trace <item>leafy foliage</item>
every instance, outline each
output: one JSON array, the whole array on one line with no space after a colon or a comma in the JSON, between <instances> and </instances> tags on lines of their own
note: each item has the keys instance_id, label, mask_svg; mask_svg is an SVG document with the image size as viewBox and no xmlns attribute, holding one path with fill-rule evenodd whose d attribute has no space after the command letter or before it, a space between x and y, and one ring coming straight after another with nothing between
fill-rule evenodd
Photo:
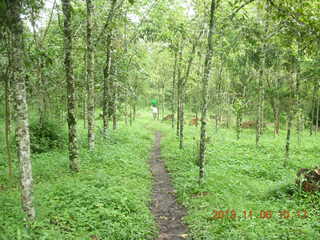
<instances>
[{"instance_id":1,"label":"leafy foliage","mask_svg":"<svg viewBox=\"0 0 320 240\"><path fill-rule=\"evenodd\" d=\"M51 121L47 121L42 124L39 123L39 121L35 121L30 124L30 133L31 151L34 153L39 153L46 152L59 148L61 148L66 145L67 141L66 140L66 134L60 123L55 122Z\"/></svg>"}]
</instances>

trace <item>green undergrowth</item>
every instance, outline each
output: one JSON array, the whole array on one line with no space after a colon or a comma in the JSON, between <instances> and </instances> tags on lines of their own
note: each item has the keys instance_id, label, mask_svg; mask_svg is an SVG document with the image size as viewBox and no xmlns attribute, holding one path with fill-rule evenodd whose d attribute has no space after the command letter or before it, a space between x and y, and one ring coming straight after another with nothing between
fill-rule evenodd
<instances>
[{"instance_id":1,"label":"green undergrowth","mask_svg":"<svg viewBox=\"0 0 320 240\"><path fill-rule=\"evenodd\" d=\"M155 233L155 224L149 209L151 194L151 178L148 163L149 153L154 139L142 122L134 124L131 128L121 125L117 131L109 131L107 139L103 139L97 130L97 141L95 151L89 153L86 149L86 130L79 127L81 134L79 138L81 166L81 171L77 173L71 173L68 168L68 157L65 149L33 155L34 196L37 218L28 228L25 227L24 216L21 210L20 198L17 179L17 163L15 162L15 177L13 186L0 191L0 240L24 239L73 240L99 239L114 240L137 240L152 239ZM0 180L5 181L5 177L1 175Z\"/></svg>"},{"instance_id":2,"label":"green undergrowth","mask_svg":"<svg viewBox=\"0 0 320 240\"><path fill-rule=\"evenodd\" d=\"M287 168L283 168L284 154L285 131L281 132L280 136L275 138L269 129L261 139L261 146L256 147L254 130L243 130L240 141L236 140L235 130L229 129L219 129L216 133L209 121L208 134L211 138L207 151L206 181L200 188L198 182L199 169L196 164L196 158L198 153L197 142L193 137L199 138L199 128L186 126L185 135L185 146L183 150L178 150L178 141L175 135L175 130L171 130L169 123L163 124L166 129L166 134L161 145L161 152L174 183L177 192L178 200L188 208L188 216L184 219L189 226L191 236L196 240L229 239L259 240L264 239L320 239L320 226L319 205L320 195L303 193L295 184L295 176L298 169L304 167L315 167L318 163L320 148L318 135L310 137L305 131L299 144L295 134L292 139L291 155Z\"/></svg>"}]
</instances>

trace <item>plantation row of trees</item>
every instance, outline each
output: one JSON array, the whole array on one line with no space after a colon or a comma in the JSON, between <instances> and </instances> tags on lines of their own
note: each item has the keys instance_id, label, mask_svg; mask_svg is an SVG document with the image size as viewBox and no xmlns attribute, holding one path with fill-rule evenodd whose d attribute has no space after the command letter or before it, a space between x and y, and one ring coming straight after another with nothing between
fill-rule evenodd
<instances>
[{"instance_id":1,"label":"plantation row of trees","mask_svg":"<svg viewBox=\"0 0 320 240\"><path fill-rule=\"evenodd\" d=\"M12 176L12 159L10 137L16 135L18 159L20 163L23 207L30 219L34 219L35 211L32 202L32 175L30 154L29 119L34 118L43 131L50 121L68 122L70 169L76 172L80 170L76 127L78 119L83 119L88 132L88 149L93 152L97 127L107 136L110 122L115 130L120 117L130 124L135 119L137 108L149 104L148 99L159 98L162 117L167 111L173 115L172 124L178 135L180 148L184 147L184 123L186 110L194 113L201 121L199 152L199 182L202 183L205 175L205 153L208 140L206 126L211 117L215 120L216 130L220 126L231 126L233 118L239 140L241 123L245 120L254 120L256 124L256 145L260 143L264 122L274 122L274 133L279 136L281 123L287 122L287 132L286 153L289 158L291 130L295 126L299 138L303 128L309 127L311 134L316 133L319 121L319 59L320 7L318 1L274 0L255 1L251 0L197 0L180 2L171 0L155 1L137 0L51 1L52 5L48 7L45 1L26 0L0 1L0 18L1 36L0 43L1 85L0 96L3 103L2 113L5 118L5 135L8 172ZM102 126L96 126L95 120L101 116L103 122Z\"/></svg>"},{"instance_id":2,"label":"plantation row of trees","mask_svg":"<svg viewBox=\"0 0 320 240\"><path fill-rule=\"evenodd\" d=\"M308 128L311 135L317 133L319 122L319 25L319 4L315 1L248 1L193 1L193 11L185 13L171 12L171 6L164 3L153 11L153 30L150 38L154 41L161 42L158 53L162 55L155 60L164 59L166 66L171 61L171 74L163 73L163 69L158 70L160 86L167 91L158 91L161 98L166 100L166 105L177 118L176 130L180 145L183 149L184 129L184 118L185 106L194 113L197 118L200 113L201 127L199 157L200 173L200 183L204 177L205 146L208 139L206 131L206 125L210 117L215 120L216 130L220 126L233 126L236 130L236 137L240 140L241 126L256 126L256 145L260 145L260 139L266 122L273 122L275 136L280 135L280 128L285 128L287 136L285 146L285 153L288 160L289 155L291 132L294 127L298 138L300 142L303 129ZM173 22L171 16L177 16ZM165 45L166 51L161 50ZM172 120L172 127L176 126Z\"/></svg>"}]
</instances>

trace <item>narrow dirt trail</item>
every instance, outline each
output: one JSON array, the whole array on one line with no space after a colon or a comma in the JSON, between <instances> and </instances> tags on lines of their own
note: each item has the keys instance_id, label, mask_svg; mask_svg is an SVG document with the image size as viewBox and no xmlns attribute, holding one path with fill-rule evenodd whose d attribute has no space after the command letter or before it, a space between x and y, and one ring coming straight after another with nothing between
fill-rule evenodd
<instances>
[{"instance_id":1,"label":"narrow dirt trail","mask_svg":"<svg viewBox=\"0 0 320 240\"><path fill-rule=\"evenodd\" d=\"M155 132L155 142L151 156L150 163L152 172L154 179L153 191L152 196L153 199L151 209L153 214L160 229L159 235L155 240L183 240L187 239L187 226L183 224L181 219L187 214L186 209L177 203L175 196L175 191L171 184L169 175L165 167L165 165L160 156L160 144L161 136L159 132Z\"/></svg>"}]
</instances>

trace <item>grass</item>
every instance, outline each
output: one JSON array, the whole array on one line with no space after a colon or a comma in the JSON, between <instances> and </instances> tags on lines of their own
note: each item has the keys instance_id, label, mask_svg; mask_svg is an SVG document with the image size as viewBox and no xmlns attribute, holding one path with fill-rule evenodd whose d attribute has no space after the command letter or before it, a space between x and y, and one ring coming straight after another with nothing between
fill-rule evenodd
<instances>
[{"instance_id":1,"label":"grass","mask_svg":"<svg viewBox=\"0 0 320 240\"><path fill-rule=\"evenodd\" d=\"M25 228L24 216L21 210L17 177L13 187L0 191L0 240L15 239L77 239L81 240L85 239L132 240L152 239L155 233L155 224L149 209L151 194L151 178L147 161L149 157L149 153L153 140L149 132L138 123L131 128L121 127L116 131L110 131L106 140L98 136L95 152L87 152L85 130L79 128L81 135L79 139L80 144L81 172L76 174L72 173L68 170L68 159L66 149L52 151L33 155L34 196L37 215L37 219L29 228ZM7 177L1 176L1 181L6 185ZM15 175L17 176L17 171L15 167Z\"/></svg>"},{"instance_id":2,"label":"grass","mask_svg":"<svg viewBox=\"0 0 320 240\"><path fill-rule=\"evenodd\" d=\"M302 193L294 183L296 173L299 168L317 166L319 157L319 137L303 133L302 142L298 144L297 137L293 134L291 153L288 168L283 168L284 154L285 132L281 132L280 136L275 138L270 130L265 133L261 139L261 146L255 147L255 133L251 130L243 130L240 141L236 140L235 130L229 129L219 129L217 133L210 122L208 132L211 139L207 151L206 180L202 186L198 186L198 168L196 164L197 148L197 140L200 128L185 126L185 148L179 151L177 138L169 122L151 121L151 116L141 113L132 127L125 127L122 121L118 130L109 132L107 139L97 136L97 144L94 152L87 152L86 147L86 131L83 127L83 123L79 122L81 171L76 174L70 172L68 168L67 148L63 148L33 155L34 196L37 215L37 219L29 228L25 227L24 216L21 210L18 182L18 165L15 159L15 179L9 188L5 170L1 171L0 182L5 188L0 191L0 240L15 239L43 239L53 240L57 239L76 240L94 239L119 240L144 240L153 239L157 231L154 220L149 208L150 204L152 180L148 164L149 154L153 141L153 131L162 131L161 153L166 164L177 192L178 201L187 207L188 215L184 220L189 226L189 235L193 240L234 239L256 240L265 239L320 239L319 195ZM5 157L0 152L0 168L6 169ZM262 218L268 212L270 218ZM289 211L290 217L284 218ZM303 218L306 213L309 218ZM0 144L4 146L2 138Z\"/></svg>"}]
</instances>

